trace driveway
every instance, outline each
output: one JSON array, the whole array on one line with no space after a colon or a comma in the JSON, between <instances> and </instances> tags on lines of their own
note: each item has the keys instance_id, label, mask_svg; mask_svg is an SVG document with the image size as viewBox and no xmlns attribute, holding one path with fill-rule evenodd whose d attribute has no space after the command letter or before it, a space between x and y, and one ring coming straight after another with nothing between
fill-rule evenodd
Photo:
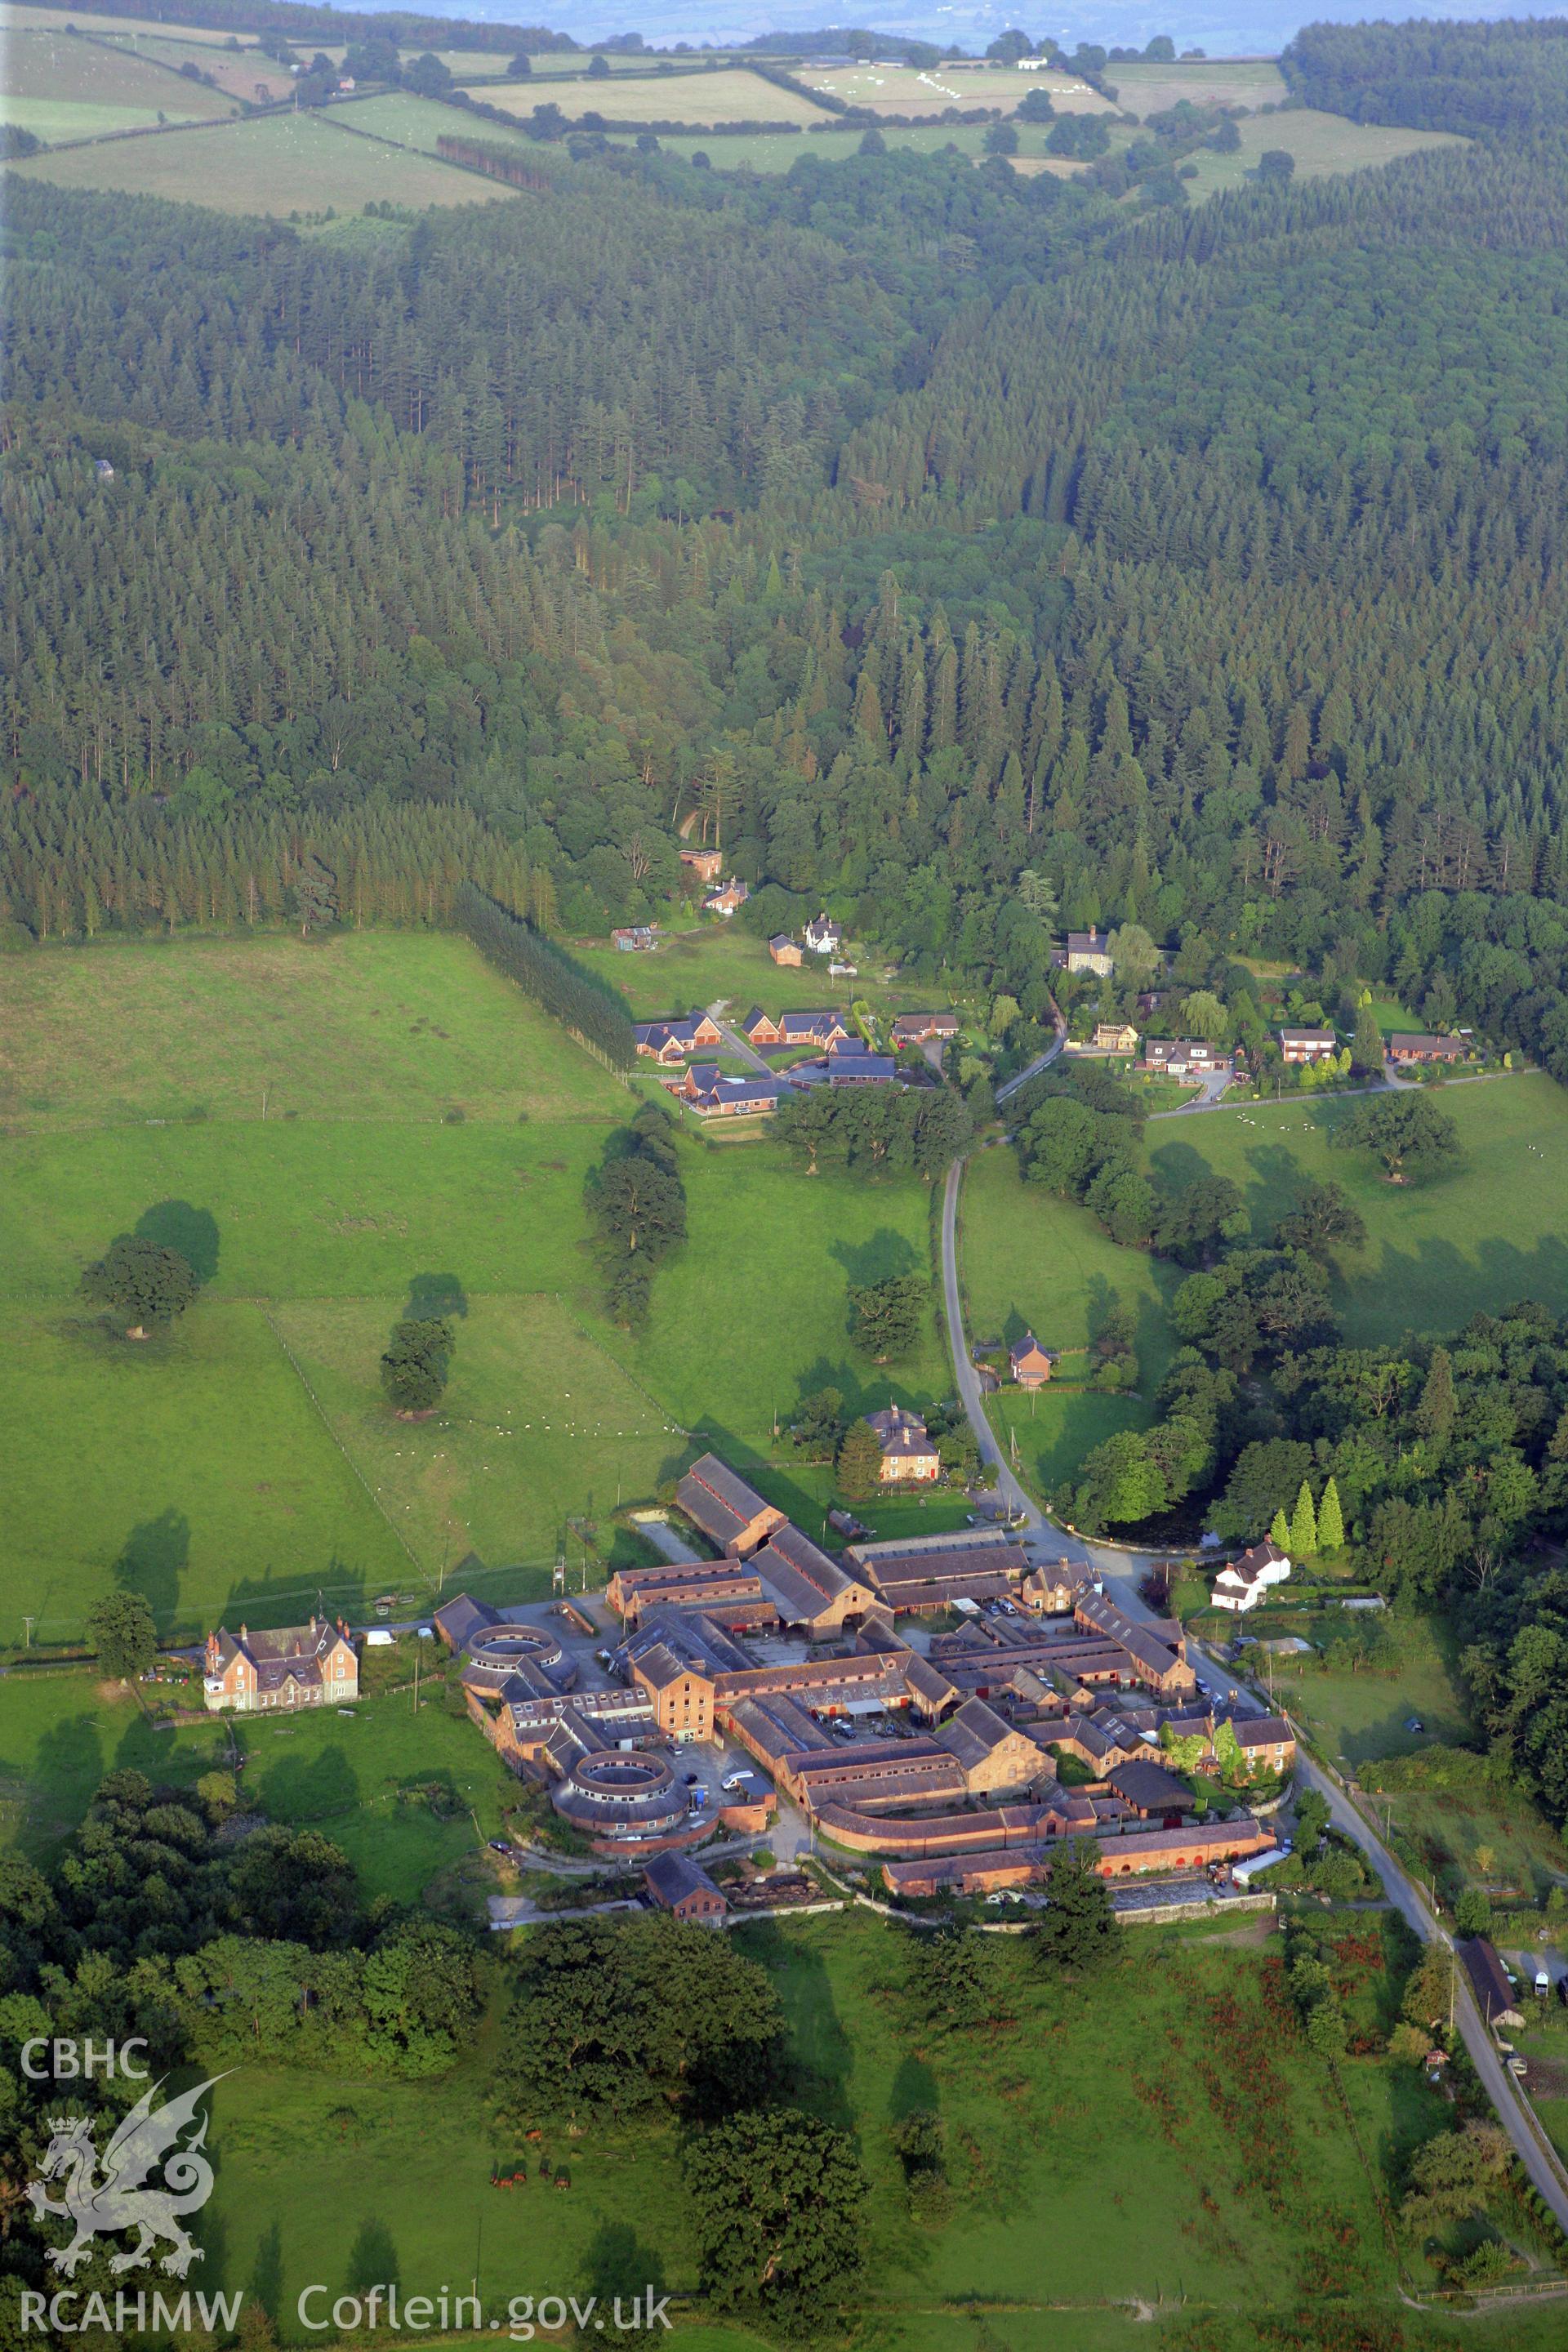
<instances>
[{"instance_id":1,"label":"driveway","mask_svg":"<svg viewBox=\"0 0 1568 2352\"><path fill-rule=\"evenodd\" d=\"M729 1000L720 999L707 1008L709 1016L719 1028L725 1046L758 1073L766 1077L775 1077L780 1074L721 1016Z\"/></svg>"}]
</instances>

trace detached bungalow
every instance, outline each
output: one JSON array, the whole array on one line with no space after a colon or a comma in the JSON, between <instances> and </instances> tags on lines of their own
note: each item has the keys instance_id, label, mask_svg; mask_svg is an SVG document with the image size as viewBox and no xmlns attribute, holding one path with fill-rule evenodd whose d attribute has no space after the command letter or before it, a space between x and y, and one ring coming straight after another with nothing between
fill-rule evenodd
<instances>
[{"instance_id":1,"label":"detached bungalow","mask_svg":"<svg viewBox=\"0 0 1568 2352\"><path fill-rule=\"evenodd\" d=\"M910 1013L897 1016L892 1026L892 1043L896 1051L917 1046L934 1040L945 1042L958 1035L958 1016L952 1011L944 1013L928 1012Z\"/></svg>"},{"instance_id":2,"label":"detached bungalow","mask_svg":"<svg viewBox=\"0 0 1568 2352\"><path fill-rule=\"evenodd\" d=\"M828 1083L834 1087L891 1084L897 1077L897 1066L892 1057L871 1053L836 1042L829 1051L826 1066Z\"/></svg>"},{"instance_id":3,"label":"detached bungalow","mask_svg":"<svg viewBox=\"0 0 1568 2352\"><path fill-rule=\"evenodd\" d=\"M1458 1063L1467 1058L1467 1047L1464 1042L1453 1037L1413 1033L1392 1034L1387 1042L1388 1057L1397 1066Z\"/></svg>"},{"instance_id":4,"label":"detached bungalow","mask_svg":"<svg viewBox=\"0 0 1568 2352\"><path fill-rule=\"evenodd\" d=\"M690 1052L703 1048L713 1049L722 1043L721 1033L706 1012L683 1018L672 1017L633 1024L637 1054L651 1057L666 1066L683 1061Z\"/></svg>"}]
</instances>

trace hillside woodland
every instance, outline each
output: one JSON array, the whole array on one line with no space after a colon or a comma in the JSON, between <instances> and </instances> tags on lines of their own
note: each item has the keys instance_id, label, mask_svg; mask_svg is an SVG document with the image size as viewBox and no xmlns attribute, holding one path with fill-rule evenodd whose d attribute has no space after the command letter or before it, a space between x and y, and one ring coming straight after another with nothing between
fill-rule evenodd
<instances>
[{"instance_id":1,"label":"hillside woodland","mask_svg":"<svg viewBox=\"0 0 1568 2352\"><path fill-rule=\"evenodd\" d=\"M1381 987L1428 1022L1468 1021L1568 1080L1568 38L1539 24L1306 28L1283 61L1297 96L1365 119L1463 131L1469 143L1309 186L1264 180L1193 208L1173 173L1131 196L946 152L800 160L779 180L719 175L656 152L541 152L542 186L456 215L365 220L348 236L12 181L5 193L10 317L0 920L12 945L134 929L459 921L612 1059L626 1058L625 1019L538 942L660 912L683 882L678 827L721 845L754 895L739 919L766 933L821 902L912 974L985 997L1016 1056L1049 1032L1051 935L1096 921L1174 945L1174 977L1237 1029L1258 1026L1250 957L1294 964L1329 1004ZM1562 1335L1515 1322L1455 1339L1458 1436L1412 1446L1403 1422L1434 1360L1399 1358L1374 1462L1335 1422L1344 1381L1322 1262L1343 1231L1247 1234L1232 1198L1158 1199L1133 1165L1125 1103L1046 1091L1021 1104L1026 1172L1095 1208L1114 1237L1179 1259L1181 1362L1154 1431L1086 1465L1079 1510L1132 1522L1231 1481L1258 1443L1300 1447L1289 1487L1334 1475L1350 1527L1397 1580L1431 1591L1468 1564L1500 1737L1510 1738L1506 1555L1563 1516ZM1234 1532L1290 1496L1244 1480Z\"/></svg>"}]
</instances>

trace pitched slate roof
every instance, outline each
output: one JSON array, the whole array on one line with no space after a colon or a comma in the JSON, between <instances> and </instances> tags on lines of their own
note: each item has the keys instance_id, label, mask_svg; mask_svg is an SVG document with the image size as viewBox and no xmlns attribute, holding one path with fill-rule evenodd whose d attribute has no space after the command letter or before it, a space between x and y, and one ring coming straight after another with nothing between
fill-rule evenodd
<instances>
[{"instance_id":1,"label":"pitched slate roof","mask_svg":"<svg viewBox=\"0 0 1568 2352\"><path fill-rule=\"evenodd\" d=\"M308 1625L253 1633L243 1624L237 1637L222 1627L214 1638L216 1656L208 1672L222 1675L237 1656L245 1656L253 1667L258 1692L283 1690L291 1681L302 1687L319 1687L322 1682L321 1664L341 1643L353 1649L351 1636L331 1620L313 1618Z\"/></svg>"},{"instance_id":2,"label":"pitched slate roof","mask_svg":"<svg viewBox=\"0 0 1568 2352\"><path fill-rule=\"evenodd\" d=\"M935 1737L951 1753L966 1772L984 1763L1005 1741L1015 1735L1015 1728L981 1699L971 1697L938 1730Z\"/></svg>"},{"instance_id":3,"label":"pitched slate roof","mask_svg":"<svg viewBox=\"0 0 1568 2352\"><path fill-rule=\"evenodd\" d=\"M644 1867L644 1878L650 1891L662 1905L671 1908L692 1895L701 1894L717 1898L727 1908L727 1900L707 1872L684 1853L673 1852L653 1857Z\"/></svg>"}]
</instances>

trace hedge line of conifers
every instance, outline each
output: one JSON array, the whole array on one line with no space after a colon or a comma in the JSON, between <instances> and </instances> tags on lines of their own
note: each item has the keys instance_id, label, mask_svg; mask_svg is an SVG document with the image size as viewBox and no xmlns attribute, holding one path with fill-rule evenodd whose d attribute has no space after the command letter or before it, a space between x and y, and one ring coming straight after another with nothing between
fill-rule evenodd
<instances>
[{"instance_id":1,"label":"hedge line of conifers","mask_svg":"<svg viewBox=\"0 0 1568 2352\"><path fill-rule=\"evenodd\" d=\"M630 1071L635 1060L635 1041L631 1019L617 996L542 936L468 882L455 893L451 919L489 960L547 1013L618 1071Z\"/></svg>"}]
</instances>

